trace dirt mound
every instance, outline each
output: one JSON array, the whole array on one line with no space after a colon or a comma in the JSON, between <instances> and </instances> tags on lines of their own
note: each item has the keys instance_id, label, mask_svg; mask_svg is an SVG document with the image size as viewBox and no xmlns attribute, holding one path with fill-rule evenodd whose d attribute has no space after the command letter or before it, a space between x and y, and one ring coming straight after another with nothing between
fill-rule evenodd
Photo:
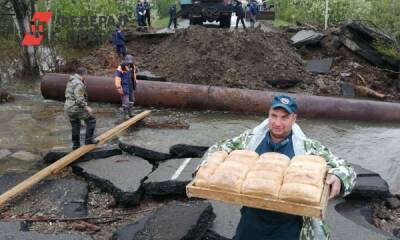
<instances>
[{"instance_id":1,"label":"dirt mound","mask_svg":"<svg viewBox=\"0 0 400 240\"><path fill-rule=\"evenodd\" d=\"M177 32L177 33L151 49L150 53L143 57L141 66L158 74L167 76L168 81L244 88L257 89L263 89L267 86L266 81L273 82L280 81L299 82L309 78L309 74L304 70L302 60L286 42L282 34L274 33L267 33L258 28L240 32L195 26Z\"/></svg>"},{"instance_id":2,"label":"dirt mound","mask_svg":"<svg viewBox=\"0 0 400 240\"><path fill-rule=\"evenodd\" d=\"M109 44L106 44L94 50L88 55L80 59L74 58L66 62L66 64L61 68L60 72L70 74L75 72L78 67L83 67L87 68L89 75L106 76L112 76L115 70L122 59L117 54L115 50L113 45Z\"/></svg>"},{"instance_id":3,"label":"dirt mound","mask_svg":"<svg viewBox=\"0 0 400 240\"><path fill-rule=\"evenodd\" d=\"M199 26L193 26L186 29L179 30L174 34L166 38L137 38L130 40L127 44L128 53L133 54L140 70L148 70L160 76L166 76L168 81L186 83L228 87L278 91L284 91L307 94L333 96L360 97L370 97L382 100L396 101L400 99L394 78L392 73L379 70L368 62L337 42L337 35L333 32L327 32L325 37L320 44L305 46L298 49L290 46L289 39L293 34L280 31L265 32L258 28L241 31L233 31L225 29L207 28ZM68 62L62 72L71 73L78 65L87 67L90 75L113 76L116 67L120 61L112 44L108 43L92 51L90 55L78 60ZM309 72L304 68L304 62L309 60L322 59L328 57L334 59L330 71L326 74L320 74ZM400 90L400 80L396 81Z\"/></svg>"}]
</instances>

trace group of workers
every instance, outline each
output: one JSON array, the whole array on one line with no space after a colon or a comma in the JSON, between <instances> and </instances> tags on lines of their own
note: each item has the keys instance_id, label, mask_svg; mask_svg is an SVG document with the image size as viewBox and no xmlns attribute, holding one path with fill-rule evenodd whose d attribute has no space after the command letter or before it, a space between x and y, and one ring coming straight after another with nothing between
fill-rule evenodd
<instances>
[{"instance_id":1,"label":"group of workers","mask_svg":"<svg viewBox=\"0 0 400 240\"><path fill-rule=\"evenodd\" d=\"M146 28L151 28L151 15L150 10L151 12L151 6L148 0L139 0L136 7L136 14L138 26L138 30L140 31L144 31L148 29ZM146 23L147 20L147 25Z\"/></svg>"},{"instance_id":2,"label":"group of workers","mask_svg":"<svg viewBox=\"0 0 400 240\"><path fill-rule=\"evenodd\" d=\"M237 19L236 20L236 27L234 28L238 29L239 21L242 23L242 27L245 29L246 28L244 19L246 14L246 10L245 10L241 1L237 0L234 8ZM259 13L259 8L257 3L255 0L251 0L248 4L247 6L249 17L250 22L250 26L253 27L255 26L257 14Z\"/></svg>"},{"instance_id":3,"label":"group of workers","mask_svg":"<svg viewBox=\"0 0 400 240\"><path fill-rule=\"evenodd\" d=\"M86 134L85 144L90 144L94 142L93 135L96 123L96 119L93 115L91 108L87 106L87 95L84 81L87 70L80 68L71 78L67 86L65 95L66 99L65 106L65 110L70 119L72 130L72 135L73 149L80 148L79 133L81 126L81 120L85 120L87 129ZM132 117L132 108L135 102L134 93L137 84L136 77L136 67L134 61L134 57L130 54L128 54L125 46L125 36L118 24L112 35L112 40L116 48L116 53L123 59L116 69L114 77L115 87L121 97L122 107L125 119ZM140 0L137 5L136 9L139 26L145 26L147 21L150 27L150 5L148 0ZM243 18L245 17L243 6L240 0L236 0L235 10L237 16L236 29L237 27L240 20L244 28L246 28ZM250 21L253 27L254 25L258 8L255 0L251 0L249 4ZM170 19L168 29L173 22L175 29L177 26L177 8L175 2L169 8Z\"/></svg>"},{"instance_id":4,"label":"group of workers","mask_svg":"<svg viewBox=\"0 0 400 240\"><path fill-rule=\"evenodd\" d=\"M71 75L66 87L64 109L69 119L71 126L73 150L77 149L81 146L80 137L81 121L84 121L86 126L85 141L85 145L97 143L93 137L96 125L96 119L91 108L88 105L88 96L85 83L87 73L87 69L81 67L76 70L75 75ZM120 96L122 104L124 119L127 120L133 116L132 109L135 102L134 90L135 91L137 83L136 78L136 69L133 55L127 54L117 68L114 75L114 83L116 91Z\"/></svg>"},{"instance_id":5,"label":"group of workers","mask_svg":"<svg viewBox=\"0 0 400 240\"><path fill-rule=\"evenodd\" d=\"M93 136L96 120L92 113L91 109L87 105L87 95L84 80L87 69L78 69L77 74L73 75L67 86L66 95L65 111L66 111L71 120L73 148L75 149L80 147L79 137L79 133L81 125L81 120L85 120L87 128L85 143L93 143ZM136 88L136 68L134 62L134 58L131 54L127 54L125 43L125 36L121 29L120 25L117 25L115 30L112 35L112 40L115 46L117 54L123 59L116 70L114 78L116 90L120 94L125 120L132 116L132 108L134 104L134 92ZM138 22L139 26L146 26L146 18L150 27L150 3L146 0L140 0L137 5L136 9ZM172 23L177 27L177 8L174 2L170 7L169 12L170 18L168 28L170 28ZM237 0L236 9L236 14L238 18L236 25L236 29L240 19L245 29L244 16L244 11L241 2ZM255 0L252 0L249 5L250 13L250 20L254 26L256 11L255 4Z\"/></svg>"}]
</instances>

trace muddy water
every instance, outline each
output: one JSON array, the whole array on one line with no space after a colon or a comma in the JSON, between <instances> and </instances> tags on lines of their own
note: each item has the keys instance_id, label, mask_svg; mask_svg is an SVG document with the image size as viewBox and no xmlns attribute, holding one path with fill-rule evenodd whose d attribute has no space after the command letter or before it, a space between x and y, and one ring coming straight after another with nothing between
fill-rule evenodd
<instances>
[{"instance_id":1,"label":"muddy water","mask_svg":"<svg viewBox=\"0 0 400 240\"><path fill-rule=\"evenodd\" d=\"M400 167L398 163L400 159L400 125L377 123L307 119L300 119L299 123L310 138L317 139L330 148L335 154L344 158L350 162L355 163L381 174L388 182L393 193L400 193ZM17 94L15 102L0 105L0 149L9 149L13 152L17 150L26 150L40 155L55 146L64 147L70 146L70 128L68 120L63 113L63 103L45 100L37 94ZM189 123L197 136L191 136L201 139L223 139L235 136L247 128L251 128L263 120L263 116L246 115L218 112L195 112L168 110L153 110L152 117L157 118L170 118ZM118 106L109 104L92 104L98 121L97 135L116 125L120 117ZM0 160L0 173L9 170L25 170L36 165L6 157ZM125 135L134 135L132 131L128 131ZM176 134L179 139L179 134L172 131L168 134ZM135 111L139 112L144 109L139 108Z\"/></svg>"},{"instance_id":2,"label":"muddy water","mask_svg":"<svg viewBox=\"0 0 400 240\"><path fill-rule=\"evenodd\" d=\"M310 138L317 139L325 145L329 147L332 152L352 163L358 164L364 167L380 174L388 183L392 193L400 193L400 125L390 124L385 124L343 121L323 120L324 121L307 119L299 121Z\"/></svg>"}]
</instances>

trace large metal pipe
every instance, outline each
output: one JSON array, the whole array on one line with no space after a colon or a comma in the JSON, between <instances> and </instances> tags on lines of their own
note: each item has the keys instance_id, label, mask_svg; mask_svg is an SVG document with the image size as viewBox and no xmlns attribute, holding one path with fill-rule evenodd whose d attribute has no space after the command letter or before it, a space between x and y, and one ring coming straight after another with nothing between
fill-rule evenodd
<instances>
[{"instance_id":1,"label":"large metal pipe","mask_svg":"<svg viewBox=\"0 0 400 240\"><path fill-rule=\"evenodd\" d=\"M135 94L137 105L144 106L200 109L221 110L225 110L237 112L260 113L267 113L273 97L282 93L265 91L240 89L218 87L199 85L164 82L144 81L139 80L137 90ZM328 97L313 96L296 94L287 94L296 98L299 106L299 115L307 117L330 118L339 119L396 122L400 122L400 104L374 101ZM87 76L85 82L87 86L90 101L120 103L120 98L114 87L114 80L110 77L105 77ZM44 98L56 100L64 100L64 94L69 75L63 74L47 74L42 78L41 85L41 90Z\"/></svg>"}]
</instances>

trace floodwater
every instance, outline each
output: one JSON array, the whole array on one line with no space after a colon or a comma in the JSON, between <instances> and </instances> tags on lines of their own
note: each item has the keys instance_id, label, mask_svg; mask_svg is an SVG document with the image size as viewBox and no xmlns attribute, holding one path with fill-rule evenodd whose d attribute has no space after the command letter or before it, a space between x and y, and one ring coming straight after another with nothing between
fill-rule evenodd
<instances>
[{"instance_id":1,"label":"floodwater","mask_svg":"<svg viewBox=\"0 0 400 240\"><path fill-rule=\"evenodd\" d=\"M300 117L298 122L308 136L321 142L337 155L352 163L358 164L380 174L388 183L392 193L400 193L400 167L398 163L400 159L400 124L396 124L361 122L315 119L304 119ZM44 99L36 93L29 94L17 94L15 102L0 105L0 149L8 149L12 152L19 150L25 150L42 156L47 151L54 147L70 147L70 126L68 120L63 112L63 103ZM255 126L265 118L261 116L220 112L198 111L186 111L167 109L152 109L152 118L172 118L190 124L190 134L180 134L184 132L169 130L168 135L172 134L181 143L186 143L188 138L199 139L193 142L210 143L236 136L244 130ZM94 108L98 123L96 133L101 134L119 123L121 116L118 105L98 103L90 104ZM19 161L6 156L0 159L0 174L8 170L25 170L29 168L35 168L34 164L29 164L25 161ZM164 130L153 129L150 138L162 138ZM135 131L128 131L123 134L128 137L135 137ZM134 111L139 112L146 109L138 108ZM148 141L143 136L143 141Z\"/></svg>"}]
</instances>

